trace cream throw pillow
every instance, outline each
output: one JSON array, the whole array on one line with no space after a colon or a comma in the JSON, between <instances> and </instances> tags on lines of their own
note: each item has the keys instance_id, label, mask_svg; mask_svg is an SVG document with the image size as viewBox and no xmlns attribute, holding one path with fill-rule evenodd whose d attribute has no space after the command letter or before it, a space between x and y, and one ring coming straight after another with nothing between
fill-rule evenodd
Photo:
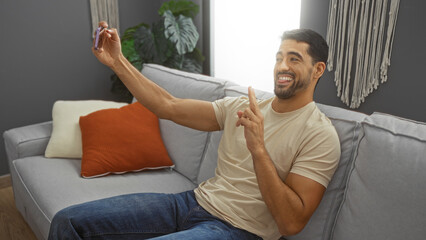
<instances>
[{"instance_id":1,"label":"cream throw pillow","mask_svg":"<svg viewBox=\"0 0 426 240\"><path fill-rule=\"evenodd\" d=\"M126 103L120 103L108 101L96 100L84 100L80 101L55 101L52 111L53 127L52 134L45 152L45 157L52 158L56 157L67 158L82 158L82 148L81 131L79 125L79 120L80 116L84 116L96 111L103 109L114 108L119 108L128 104Z\"/></svg>"}]
</instances>

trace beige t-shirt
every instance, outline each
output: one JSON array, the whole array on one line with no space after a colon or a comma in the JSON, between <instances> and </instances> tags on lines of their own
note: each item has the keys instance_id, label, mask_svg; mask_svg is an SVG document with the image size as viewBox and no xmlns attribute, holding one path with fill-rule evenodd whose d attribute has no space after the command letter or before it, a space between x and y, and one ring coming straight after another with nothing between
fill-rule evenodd
<instances>
[{"instance_id":1,"label":"beige t-shirt","mask_svg":"<svg viewBox=\"0 0 426 240\"><path fill-rule=\"evenodd\" d=\"M262 198L254 170L252 157L247 148L244 133L244 127L235 127L238 118L237 111L249 107L249 102L246 96L235 98L226 98L215 101L213 105L219 125L224 130L218 149L218 162L215 177L201 183L195 191L196 198L200 205L212 214L230 223L234 226L251 232L265 239L278 239L280 234L271 214ZM340 143L336 132L329 119L317 108L316 104L312 102L297 110L286 113L278 113L273 110L271 105L273 98L265 100L258 100L259 107L264 117L264 136L266 148L278 172L280 178L284 181L289 172L301 175L316 181L326 187L335 171L340 157Z\"/></svg>"}]
</instances>

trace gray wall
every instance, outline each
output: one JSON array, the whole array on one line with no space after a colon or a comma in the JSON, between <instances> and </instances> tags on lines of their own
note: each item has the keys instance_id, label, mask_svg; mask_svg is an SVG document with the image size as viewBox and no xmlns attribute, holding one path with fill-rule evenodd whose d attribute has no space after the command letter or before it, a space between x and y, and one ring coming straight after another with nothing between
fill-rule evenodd
<instances>
[{"instance_id":1,"label":"gray wall","mask_svg":"<svg viewBox=\"0 0 426 240\"><path fill-rule=\"evenodd\" d=\"M91 27L90 8L88 0L59 0L55 1L47 0L30 1L26 0L0 0L0 114L0 134L8 129L51 120L51 111L53 104L56 100L83 100L90 99L117 100L118 98L110 93L111 82L109 78L112 71L98 62L91 52ZM127 28L143 22L150 23L158 19L157 11L165 0L125 0L119 1L121 33ZM9 172L6 159L3 138L0 143L0 176ZM196 22L197 28L201 30L201 17L199 16Z\"/></svg>"},{"instance_id":2,"label":"gray wall","mask_svg":"<svg viewBox=\"0 0 426 240\"><path fill-rule=\"evenodd\" d=\"M401 0L397 23L390 68L388 70L388 82L384 84L380 85L378 89L367 97L365 102L356 111L363 112L369 114L376 111L383 112L402 117L420 121L426 122L426 82L425 73L426 60L425 56L426 52L426 33L425 29L426 17L424 13L426 9L426 1L422 0L415 0L405 1ZM329 0L302 0L301 19L301 28L310 28L317 31L325 37L326 36L328 15ZM337 90L334 84L334 77L333 72L326 72L318 84L314 101L331 105L347 108L340 100L337 96Z\"/></svg>"}]
</instances>

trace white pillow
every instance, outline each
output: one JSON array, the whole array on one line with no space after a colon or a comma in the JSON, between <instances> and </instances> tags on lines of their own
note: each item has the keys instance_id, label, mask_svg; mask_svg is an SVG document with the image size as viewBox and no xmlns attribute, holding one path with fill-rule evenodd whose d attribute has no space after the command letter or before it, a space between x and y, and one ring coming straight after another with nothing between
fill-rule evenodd
<instances>
[{"instance_id":1,"label":"white pillow","mask_svg":"<svg viewBox=\"0 0 426 240\"><path fill-rule=\"evenodd\" d=\"M56 157L67 158L82 158L82 148L81 131L79 125L79 120L80 116L84 116L96 111L103 109L114 108L119 108L128 104L126 103L120 103L108 101L96 100L84 100L80 101L56 101L53 106L52 112L53 128L51 136L45 152L45 157L52 158Z\"/></svg>"}]
</instances>

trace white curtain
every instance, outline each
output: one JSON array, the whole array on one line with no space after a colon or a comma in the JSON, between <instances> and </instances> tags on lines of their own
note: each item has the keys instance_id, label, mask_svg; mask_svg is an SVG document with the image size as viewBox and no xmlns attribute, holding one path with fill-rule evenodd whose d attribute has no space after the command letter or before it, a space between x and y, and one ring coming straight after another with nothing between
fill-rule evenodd
<instances>
[{"instance_id":1,"label":"white curtain","mask_svg":"<svg viewBox=\"0 0 426 240\"><path fill-rule=\"evenodd\" d=\"M109 28L117 28L117 29L119 33L119 17L118 4L118 0L90 0L91 15L92 21L92 33L95 32L96 28L97 28L100 21L104 21L108 22Z\"/></svg>"},{"instance_id":2,"label":"white curtain","mask_svg":"<svg viewBox=\"0 0 426 240\"><path fill-rule=\"evenodd\" d=\"M329 47L328 71L335 70L335 83L337 87L337 94L345 104L353 108L358 108L368 95L374 90L378 88L379 84L387 81L387 71L390 64L391 54L400 0L330 0L328 21L327 40Z\"/></svg>"}]
</instances>

